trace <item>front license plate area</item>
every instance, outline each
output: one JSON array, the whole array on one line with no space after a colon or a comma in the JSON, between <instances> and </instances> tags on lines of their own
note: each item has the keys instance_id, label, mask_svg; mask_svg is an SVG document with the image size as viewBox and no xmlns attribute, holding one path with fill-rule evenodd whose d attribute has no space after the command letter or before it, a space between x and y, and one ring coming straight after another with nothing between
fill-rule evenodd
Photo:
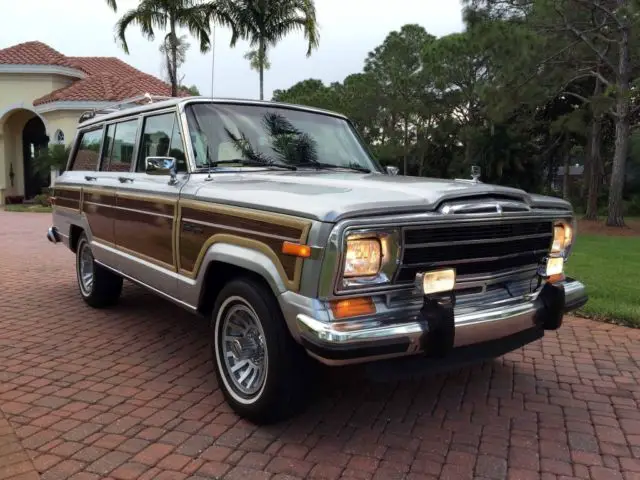
<instances>
[{"instance_id":1,"label":"front license plate area","mask_svg":"<svg viewBox=\"0 0 640 480\"><path fill-rule=\"evenodd\" d=\"M422 308L420 312L421 320L427 324L427 329L421 338L421 346L426 356L431 357L442 358L446 356L453 350L455 337L455 319L454 315L455 299L455 295L452 293L436 297L425 295Z\"/></svg>"}]
</instances>

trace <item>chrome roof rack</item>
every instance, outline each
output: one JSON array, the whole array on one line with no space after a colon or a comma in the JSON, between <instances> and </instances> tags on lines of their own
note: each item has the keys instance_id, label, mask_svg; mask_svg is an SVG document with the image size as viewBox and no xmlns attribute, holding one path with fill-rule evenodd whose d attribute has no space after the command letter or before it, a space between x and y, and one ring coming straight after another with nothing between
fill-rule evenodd
<instances>
[{"instance_id":1,"label":"chrome roof rack","mask_svg":"<svg viewBox=\"0 0 640 480\"><path fill-rule=\"evenodd\" d=\"M79 123L89 120L99 115L102 115L126 109L140 106L144 104L151 104L157 102L171 99L176 97L153 95L146 93L143 95L129 98L98 109L93 109L82 113L79 120Z\"/></svg>"}]
</instances>

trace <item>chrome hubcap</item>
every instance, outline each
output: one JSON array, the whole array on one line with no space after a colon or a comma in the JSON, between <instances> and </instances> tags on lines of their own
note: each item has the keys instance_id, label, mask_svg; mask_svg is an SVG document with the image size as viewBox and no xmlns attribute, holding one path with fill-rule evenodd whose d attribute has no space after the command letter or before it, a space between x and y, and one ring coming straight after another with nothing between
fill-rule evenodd
<instances>
[{"instance_id":1,"label":"chrome hubcap","mask_svg":"<svg viewBox=\"0 0 640 480\"><path fill-rule=\"evenodd\" d=\"M246 305L237 303L228 308L223 319L221 329L221 350L228 375L234 387L239 393L249 396L256 394L263 387L267 365L267 350L262 327L254 311Z\"/></svg>"},{"instance_id":2,"label":"chrome hubcap","mask_svg":"<svg viewBox=\"0 0 640 480\"><path fill-rule=\"evenodd\" d=\"M86 243L84 243L81 248L79 263L79 277L81 288L86 295L91 294L94 277L94 263L92 254L90 249Z\"/></svg>"}]
</instances>

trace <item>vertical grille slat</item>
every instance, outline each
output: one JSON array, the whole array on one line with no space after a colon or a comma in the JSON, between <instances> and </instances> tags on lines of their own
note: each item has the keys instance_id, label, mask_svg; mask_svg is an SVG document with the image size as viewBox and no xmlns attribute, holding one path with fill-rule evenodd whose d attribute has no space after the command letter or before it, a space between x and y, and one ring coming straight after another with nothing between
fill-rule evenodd
<instances>
[{"instance_id":1,"label":"vertical grille slat","mask_svg":"<svg viewBox=\"0 0 640 480\"><path fill-rule=\"evenodd\" d=\"M396 279L398 283L412 282L416 273L432 267L445 267L449 265L457 270L459 281L522 270L528 267L534 268L550 250L553 234L553 223L549 221L513 222L490 223L449 226L433 226L429 225L408 228L403 231L404 245L402 260Z\"/></svg>"}]
</instances>

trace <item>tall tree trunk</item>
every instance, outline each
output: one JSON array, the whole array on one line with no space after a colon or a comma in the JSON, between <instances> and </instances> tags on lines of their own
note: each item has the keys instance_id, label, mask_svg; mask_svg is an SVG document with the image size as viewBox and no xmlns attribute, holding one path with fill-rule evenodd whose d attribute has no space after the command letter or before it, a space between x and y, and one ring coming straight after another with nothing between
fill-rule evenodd
<instances>
[{"instance_id":1,"label":"tall tree trunk","mask_svg":"<svg viewBox=\"0 0 640 480\"><path fill-rule=\"evenodd\" d=\"M580 194L580 198L586 200L588 204L588 193L590 184L593 160L594 158L594 130L597 128L596 123L599 119L593 109L593 104L591 104L592 114L592 119L590 125L591 135L589 136L586 148L586 153L584 169ZM601 92L601 84L600 79L596 77L594 86L593 97L598 96ZM597 152L600 153L600 146L598 142L597 147ZM600 71L599 65L596 70Z\"/></svg>"},{"instance_id":2,"label":"tall tree trunk","mask_svg":"<svg viewBox=\"0 0 640 480\"><path fill-rule=\"evenodd\" d=\"M580 198L585 201L585 204L588 203L588 196L591 174L593 156L592 155L592 150L591 152L593 140L592 133L587 140L587 145L585 149L586 154L585 155L584 168L582 177L582 181L580 189ZM593 131L594 125L597 119L593 118L590 124L590 130Z\"/></svg>"},{"instance_id":3,"label":"tall tree trunk","mask_svg":"<svg viewBox=\"0 0 640 480\"><path fill-rule=\"evenodd\" d=\"M563 166L564 170L563 175L563 185L562 190L564 199L567 200L569 199L569 182L570 174L570 156L569 141L568 136L565 140L565 144L563 154L564 155Z\"/></svg>"},{"instance_id":4,"label":"tall tree trunk","mask_svg":"<svg viewBox=\"0 0 640 480\"><path fill-rule=\"evenodd\" d=\"M630 91L630 59L629 44L630 28L627 18L622 18L621 39L619 43L619 57L616 98L616 123L615 148L609 194L607 226L624 226L622 194L623 194L626 158L628 153L630 128L630 121L629 117L630 101L629 95ZM618 6L625 7L625 0L618 0Z\"/></svg>"},{"instance_id":5,"label":"tall tree trunk","mask_svg":"<svg viewBox=\"0 0 640 480\"><path fill-rule=\"evenodd\" d=\"M404 144L403 167L403 175L407 176L408 172L407 173L408 165L408 119L409 118L405 117L404 122Z\"/></svg>"},{"instance_id":6,"label":"tall tree trunk","mask_svg":"<svg viewBox=\"0 0 640 480\"><path fill-rule=\"evenodd\" d=\"M590 173L584 181L589 183L586 186L588 190L586 212L584 218L588 220L596 220L598 213L598 207L597 203L601 178L600 174L601 168L601 145L602 123L602 116L598 115L593 118L591 125L591 129L589 151L589 161L588 159Z\"/></svg>"},{"instance_id":7,"label":"tall tree trunk","mask_svg":"<svg viewBox=\"0 0 640 480\"><path fill-rule=\"evenodd\" d=\"M170 20L171 38L171 51L172 61L170 77L171 79L171 97L178 97L177 74L177 55L178 43L177 38L175 21L172 17Z\"/></svg>"},{"instance_id":8,"label":"tall tree trunk","mask_svg":"<svg viewBox=\"0 0 640 480\"><path fill-rule=\"evenodd\" d=\"M471 140L467 137L465 144L465 158L466 168L470 168L471 165L473 165L473 158Z\"/></svg>"},{"instance_id":9,"label":"tall tree trunk","mask_svg":"<svg viewBox=\"0 0 640 480\"><path fill-rule=\"evenodd\" d=\"M259 68L260 96L260 100L264 100L264 78L265 56L265 42L261 38L259 46Z\"/></svg>"},{"instance_id":10,"label":"tall tree trunk","mask_svg":"<svg viewBox=\"0 0 640 480\"><path fill-rule=\"evenodd\" d=\"M429 146L427 140L427 136L425 135L424 141L423 145L421 149L420 157L419 172L418 174L421 178L424 174L424 168L427 155L429 150Z\"/></svg>"}]
</instances>

